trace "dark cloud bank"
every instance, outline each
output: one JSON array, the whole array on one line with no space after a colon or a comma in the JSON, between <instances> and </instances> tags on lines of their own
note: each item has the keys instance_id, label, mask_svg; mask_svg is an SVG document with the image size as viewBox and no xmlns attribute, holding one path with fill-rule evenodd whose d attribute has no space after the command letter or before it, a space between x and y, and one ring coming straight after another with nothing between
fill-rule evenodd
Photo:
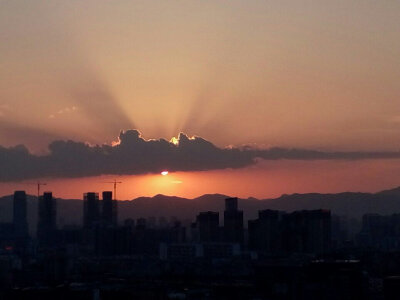
<instances>
[{"instance_id":1,"label":"dark cloud bank","mask_svg":"<svg viewBox=\"0 0 400 300\"><path fill-rule=\"evenodd\" d=\"M266 149L242 148L218 148L210 142L200 137L190 138L182 132L179 136L179 144L176 145L164 139L154 140L145 140L136 129L120 132L118 144L113 146L109 145L92 146L81 142L67 141L54 141L49 146L49 154L42 156L32 155L24 145L7 148L0 146L0 181L13 181L44 177L78 177L108 174L120 175L127 174L134 174L157 173L165 169L172 171L194 171L245 167L256 163L257 159L273 160L282 159L298 160L367 159L387 159L400 158L400 152L327 152L299 149L275 148Z\"/></svg>"}]
</instances>

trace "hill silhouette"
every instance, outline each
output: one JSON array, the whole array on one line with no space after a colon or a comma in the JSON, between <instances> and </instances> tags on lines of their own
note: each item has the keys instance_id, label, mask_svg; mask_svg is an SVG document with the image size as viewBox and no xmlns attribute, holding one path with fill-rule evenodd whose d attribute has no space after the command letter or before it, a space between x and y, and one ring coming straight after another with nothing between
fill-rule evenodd
<instances>
[{"instance_id":1,"label":"hill silhouette","mask_svg":"<svg viewBox=\"0 0 400 300\"><path fill-rule=\"evenodd\" d=\"M365 193L349 192L333 194L324 194L316 193L284 195L273 199L257 199L253 198L239 199L239 208L244 211L245 220L256 218L259 210L266 209L272 209L288 211L325 208L331 210L333 214L342 215L355 218L361 218L363 214L368 213L391 214L400 212L400 187L375 193ZM119 221L129 218L166 217L164 218L176 217L183 220L194 220L196 215L201 211L218 211L222 222L224 206L224 200L229 195L215 194L207 194L192 199L158 194L153 197L140 197L132 200L118 201ZM75 199L57 199L57 217L59 226L70 225L80 225L82 221L83 201ZM0 197L0 222L10 222L12 218L12 195ZM37 221L37 197L28 196L28 218L31 232L35 232Z\"/></svg>"}]
</instances>

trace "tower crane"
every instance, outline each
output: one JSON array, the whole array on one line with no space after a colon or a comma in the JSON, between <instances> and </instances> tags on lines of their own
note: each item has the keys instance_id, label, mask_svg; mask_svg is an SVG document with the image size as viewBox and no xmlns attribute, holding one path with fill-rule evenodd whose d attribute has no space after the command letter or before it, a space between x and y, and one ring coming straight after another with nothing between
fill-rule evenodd
<instances>
[{"instance_id":1,"label":"tower crane","mask_svg":"<svg viewBox=\"0 0 400 300\"><path fill-rule=\"evenodd\" d=\"M114 194L114 200L117 200L117 184L121 184L123 182L121 181L117 181L115 178L114 181L104 182L102 183L111 183L113 184Z\"/></svg>"}]
</instances>

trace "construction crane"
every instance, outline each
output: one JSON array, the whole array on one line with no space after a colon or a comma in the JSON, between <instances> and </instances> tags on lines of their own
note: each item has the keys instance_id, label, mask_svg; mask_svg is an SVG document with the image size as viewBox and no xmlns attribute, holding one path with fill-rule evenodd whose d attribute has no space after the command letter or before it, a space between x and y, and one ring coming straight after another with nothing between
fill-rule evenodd
<instances>
[{"instance_id":1,"label":"construction crane","mask_svg":"<svg viewBox=\"0 0 400 300\"><path fill-rule=\"evenodd\" d=\"M113 183L114 193L114 200L117 200L117 184L121 184L123 182L121 181L117 181L115 178L114 181L104 182L102 183Z\"/></svg>"},{"instance_id":2,"label":"construction crane","mask_svg":"<svg viewBox=\"0 0 400 300\"><path fill-rule=\"evenodd\" d=\"M27 183L33 185L37 185L37 199L39 199L40 195L40 187L43 186L47 185L47 183L43 182L39 182L35 183Z\"/></svg>"}]
</instances>

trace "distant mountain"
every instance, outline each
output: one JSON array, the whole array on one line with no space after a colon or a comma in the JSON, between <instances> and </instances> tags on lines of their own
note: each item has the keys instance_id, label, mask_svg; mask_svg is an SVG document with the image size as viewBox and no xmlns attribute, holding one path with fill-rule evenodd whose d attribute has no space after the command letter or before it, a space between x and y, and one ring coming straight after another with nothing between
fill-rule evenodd
<instances>
[{"instance_id":1,"label":"distant mountain","mask_svg":"<svg viewBox=\"0 0 400 300\"><path fill-rule=\"evenodd\" d=\"M378 193L378 194L383 195L395 195L400 196L400 187L398 187L393 189L387 190L385 190Z\"/></svg>"},{"instance_id":2,"label":"distant mountain","mask_svg":"<svg viewBox=\"0 0 400 300\"><path fill-rule=\"evenodd\" d=\"M259 210L266 209L271 209L289 211L308 209L329 209L335 214L358 218L367 213L374 213L385 214L400 213L400 187L376 193L358 193L350 192L334 194L320 194L316 193L284 195L278 198L260 200L253 198L239 199L239 208L244 211L245 220L256 218ZM152 197L141 197L131 200L118 202L119 220L123 220L127 218L152 217L156 218L162 217L169 218L174 216L183 220L194 221L197 214L201 211L220 211L221 222L223 217L224 201L228 196L219 194L206 194L197 198L189 199L172 196L159 195ZM83 201L74 199L57 199L58 224L61 226L73 224L80 225L82 221ZM0 197L0 222L10 222L12 217L12 196ZM37 197L28 196L28 215L31 231L34 232L37 221Z\"/></svg>"}]
</instances>

